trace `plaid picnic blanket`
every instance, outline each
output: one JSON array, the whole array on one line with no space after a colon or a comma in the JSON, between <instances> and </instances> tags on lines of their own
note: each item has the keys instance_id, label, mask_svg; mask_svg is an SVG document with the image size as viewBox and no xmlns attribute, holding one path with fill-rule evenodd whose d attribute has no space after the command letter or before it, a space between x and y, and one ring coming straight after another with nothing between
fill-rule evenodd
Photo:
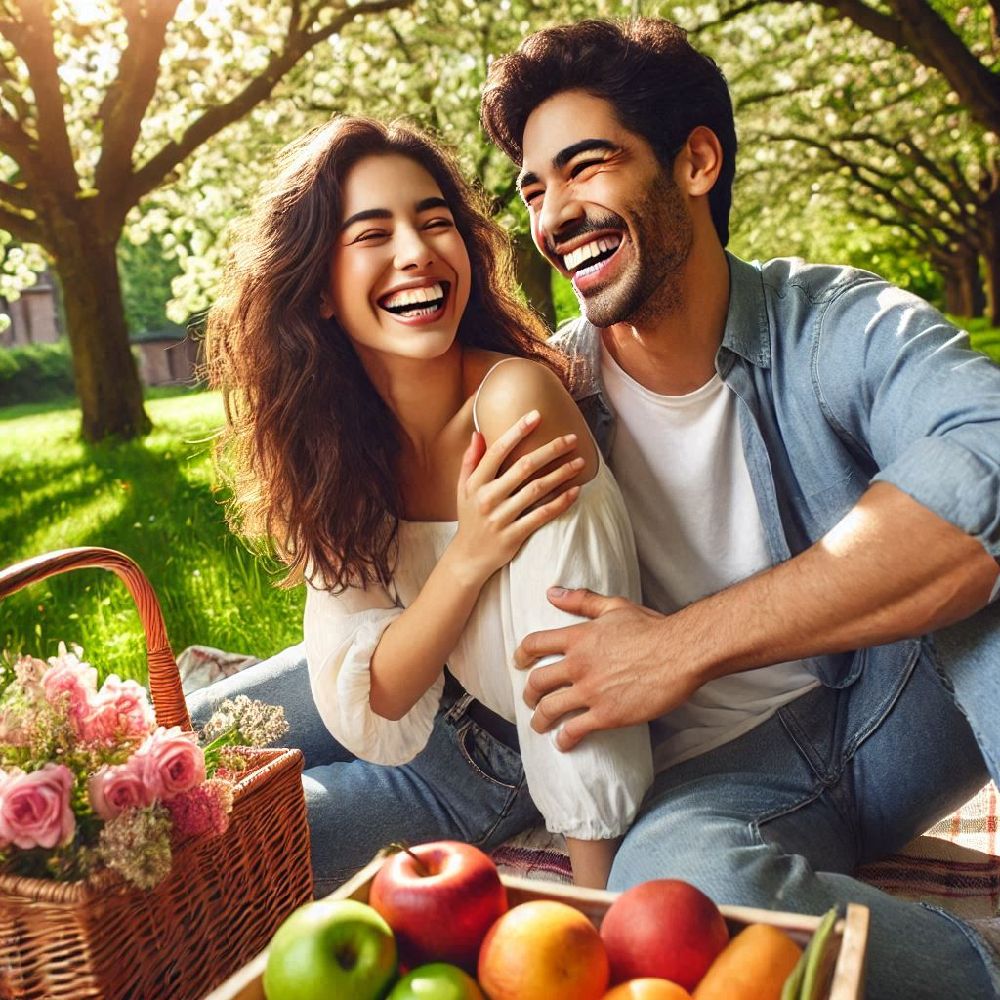
<instances>
[{"instance_id":1,"label":"plaid picnic blanket","mask_svg":"<svg viewBox=\"0 0 1000 1000\"><path fill-rule=\"evenodd\" d=\"M930 902L969 920L996 916L1000 910L1000 838L998 834L998 808L1000 801L996 785L990 783L959 811L941 821L899 853L857 871L859 878L893 895ZM568 882L572 879L562 837L536 828L505 843L493 852L493 857L502 872L532 879Z\"/></svg>"}]
</instances>

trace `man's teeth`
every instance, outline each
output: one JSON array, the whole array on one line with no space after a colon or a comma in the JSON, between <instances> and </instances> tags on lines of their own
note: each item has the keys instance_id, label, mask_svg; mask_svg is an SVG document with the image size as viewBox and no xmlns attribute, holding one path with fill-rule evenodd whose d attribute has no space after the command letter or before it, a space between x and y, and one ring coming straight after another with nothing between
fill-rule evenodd
<instances>
[{"instance_id":1,"label":"man's teeth","mask_svg":"<svg viewBox=\"0 0 1000 1000\"><path fill-rule=\"evenodd\" d=\"M606 258L617 249L621 242L619 236L609 238L600 238L567 253L563 259L564 266L567 271L574 271L582 265L591 263L602 255Z\"/></svg>"},{"instance_id":2,"label":"man's teeth","mask_svg":"<svg viewBox=\"0 0 1000 1000\"><path fill-rule=\"evenodd\" d=\"M387 297L382 303L383 308L396 312L411 312L418 308L421 314L431 312L440 307L445 295L444 287L440 282L427 286L402 290ZM426 304L432 304L432 309L421 309Z\"/></svg>"}]
</instances>

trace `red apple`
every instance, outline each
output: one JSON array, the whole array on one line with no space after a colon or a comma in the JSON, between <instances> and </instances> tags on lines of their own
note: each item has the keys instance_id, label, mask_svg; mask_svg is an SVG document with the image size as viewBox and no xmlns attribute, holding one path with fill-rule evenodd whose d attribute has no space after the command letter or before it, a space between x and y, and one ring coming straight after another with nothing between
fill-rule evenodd
<instances>
[{"instance_id":1,"label":"red apple","mask_svg":"<svg viewBox=\"0 0 1000 1000\"><path fill-rule=\"evenodd\" d=\"M507 897L495 865L487 855L473 846L459 842L441 841L416 846L387 858L371 883L369 902L387 921L395 933L401 960L409 968L437 960L454 964L474 974L481 942L494 921L507 910Z\"/></svg>"},{"instance_id":2,"label":"red apple","mask_svg":"<svg viewBox=\"0 0 1000 1000\"><path fill-rule=\"evenodd\" d=\"M716 957L725 947L729 939L728 925L713 901L692 885L679 880L662 879L649 881L628 889L613 902L604 917L600 932L610 961L613 982L644 978L668 979L691 991Z\"/></svg>"}]
</instances>

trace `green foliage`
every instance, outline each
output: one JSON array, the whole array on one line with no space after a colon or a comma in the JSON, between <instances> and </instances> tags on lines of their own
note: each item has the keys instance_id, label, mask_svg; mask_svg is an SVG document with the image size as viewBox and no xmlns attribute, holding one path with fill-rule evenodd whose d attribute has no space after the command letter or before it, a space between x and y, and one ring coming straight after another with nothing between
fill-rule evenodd
<instances>
[{"instance_id":1,"label":"green foliage","mask_svg":"<svg viewBox=\"0 0 1000 1000\"><path fill-rule=\"evenodd\" d=\"M166 255L160 235L152 234L142 243L134 243L126 239L120 241L118 249L119 270L127 323L131 334L161 329L168 324L166 307L172 296L171 283L182 271L176 259Z\"/></svg>"},{"instance_id":2,"label":"green foliage","mask_svg":"<svg viewBox=\"0 0 1000 1000\"><path fill-rule=\"evenodd\" d=\"M215 393L187 393L146 403L156 430L144 442L92 447L77 440L77 413L70 407L24 407L0 412L0 566L69 545L103 545L125 552L144 569L158 596L174 651L198 643L266 656L300 640L304 590L279 590L273 586L273 569L256 558L228 531L211 458L212 436L223 421L221 399ZM42 656L54 655L59 640L79 643L102 674L113 671L124 677L145 678L144 641L136 610L123 585L109 572L94 569L59 575L19 592L0 603L0 645Z\"/></svg>"},{"instance_id":3,"label":"green foliage","mask_svg":"<svg viewBox=\"0 0 1000 1000\"><path fill-rule=\"evenodd\" d=\"M580 306L570 282L553 270L553 295L556 312L556 326L560 325L566 321L580 315Z\"/></svg>"},{"instance_id":4,"label":"green foliage","mask_svg":"<svg viewBox=\"0 0 1000 1000\"><path fill-rule=\"evenodd\" d=\"M75 396L71 356L66 340L49 344L34 344L6 349L0 349L0 406L39 401L61 400Z\"/></svg>"}]
</instances>

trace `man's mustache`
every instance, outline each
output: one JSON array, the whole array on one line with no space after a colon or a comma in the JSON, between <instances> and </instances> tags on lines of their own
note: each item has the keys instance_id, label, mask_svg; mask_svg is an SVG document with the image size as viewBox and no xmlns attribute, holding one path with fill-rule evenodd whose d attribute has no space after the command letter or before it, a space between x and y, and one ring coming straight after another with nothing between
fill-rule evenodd
<instances>
[{"instance_id":1,"label":"man's mustache","mask_svg":"<svg viewBox=\"0 0 1000 1000\"><path fill-rule=\"evenodd\" d=\"M561 246L589 233L597 233L612 229L623 230L627 228L623 218L614 213L610 213L597 219L587 217L579 221L568 225L559 231L555 238L556 242L552 238L546 237L543 242L546 250L551 256L562 256L561 251L557 247L557 243Z\"/></svg>"}]
</instances>

